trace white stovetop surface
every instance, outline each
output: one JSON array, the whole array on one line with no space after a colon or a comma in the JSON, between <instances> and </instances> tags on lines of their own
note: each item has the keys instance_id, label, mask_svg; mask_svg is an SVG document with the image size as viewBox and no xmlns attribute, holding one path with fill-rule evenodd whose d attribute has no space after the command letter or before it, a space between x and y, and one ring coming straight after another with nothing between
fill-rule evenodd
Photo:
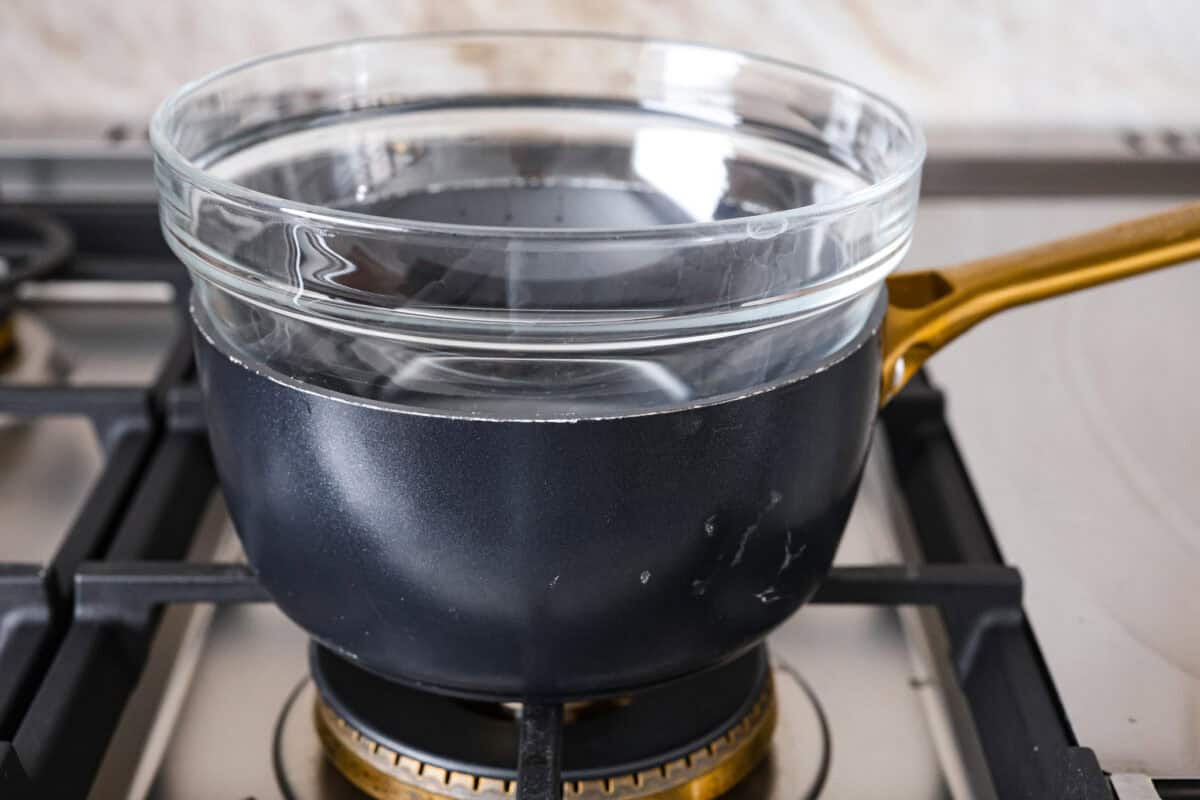
<instances>
[{"instance_id":1,"label":"white stovetop surface","mask_svg":"<svg viewBox=\"0 0 1200 800\"><path fill-rule=\"evenodd\" d=\"M1020 568L1025 577L1027 610L1078 739L1095 750L1105 770L1168 776L1200 776L1200 449L1200 360L1193 349L1200 340L1200 262L1008 312L983 324L934 358L929 371L947 391L951 424L1006 559ZM1018 247L1153 211L1168 203L1110 199L1096 200L951 201L924 205L909 265L932 266Z\"/></svg>"}]
</instances>

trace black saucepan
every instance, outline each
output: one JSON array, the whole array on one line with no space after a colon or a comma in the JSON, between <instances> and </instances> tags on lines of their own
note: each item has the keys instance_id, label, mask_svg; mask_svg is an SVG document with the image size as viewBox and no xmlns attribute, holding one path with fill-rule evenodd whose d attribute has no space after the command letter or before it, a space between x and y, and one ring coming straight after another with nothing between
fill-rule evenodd
<instances>
[{"instance_id":1,"label":"black saucepan","mask_svg":"<svg viewBox=\"0 0 1200 800\"><path fill-rule=\"evenodd\" d=\"M843 359L816 374L751 396L685 410L567 423L445 418L355 401L234 362L201 331L196 346L214 451L228 504L250 560L282 610L319 640L371 670L395 680L458 693L562 698L627 690L714 665L742 653L806 601L830 566L858 485L880 399L890 398L932 352L981 318L1008 306L1200 256L1200 207L1192 206L1069 241L951 269L902 274L889 279L890 308L878 308L869 334Z\"/></svg>"}]
</instances>

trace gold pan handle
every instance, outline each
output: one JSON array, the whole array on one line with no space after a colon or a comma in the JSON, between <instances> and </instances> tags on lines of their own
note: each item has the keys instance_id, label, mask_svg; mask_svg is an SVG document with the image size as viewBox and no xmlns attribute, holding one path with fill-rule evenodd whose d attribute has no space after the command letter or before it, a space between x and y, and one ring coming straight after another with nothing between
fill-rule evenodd
<instances>
[{"instance_id":1,"label":"gold pan handle","mask_svg":"<svg viewBox=\"0 0 1200 800\"><path fill-rule=\"evenodd\" d=\"M881 405L889 401L931 355L982 320L1005 309L1194 259L1200 257L1200 202L1059 241L946 268L892 275L888 280L889 306L883 328Z\"/></svg>"}]
</instances>

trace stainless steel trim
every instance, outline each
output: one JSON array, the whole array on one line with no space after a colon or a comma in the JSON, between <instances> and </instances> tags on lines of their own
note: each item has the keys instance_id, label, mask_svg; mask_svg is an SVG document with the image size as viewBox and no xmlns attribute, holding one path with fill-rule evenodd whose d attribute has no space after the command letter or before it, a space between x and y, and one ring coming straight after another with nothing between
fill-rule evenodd
<instances>
[{"instance_id":1,"label":"stainless steel trim","mask_svg":"<svg viewBox=\"0 0 1200 800\"><path fill-rule=\"evenodd\" d=\"M952 662L944 655L950 652L948 637L939 612L931 608L903 607L896 610L909 648L913 676L940 764L953 800L999 800L976 732L973 715L959 685ZM919 563L922 559L910 517L896 488L899 484L893 468L888 443L882 431L877 428L872 445L873 457L868 460L867 470L875 474L864 479L862 491L877 490L881 495L877 503L888 514L888 525L872 530L872 548L881 563Z\"/></svg>"},{"instance_id":2,"label":"stainless steel trim","mask_svg":"<svg viewBox=\"0 0 1200 800\"><path fill-rule=\"evenodd\" d=\"M25 304L47 303L66 304L70 303L91 304L101 303L112 304L163 304L172 302L176 293L169 283L148 281L54 280L35 283L24 283L17 288L17 296Z\"/></svg>"},{"instance_id":3,"label":"stainless steel trim","mask_svg":"<svg viewBox=\"0 0 1200 800\"><path fill-rule=\"evenodd\" d=\"M1162 800L1149 777L1145 775L1129 773L1120 773L1109 776L1117 800Z\"/></svg>"}]
</instances>

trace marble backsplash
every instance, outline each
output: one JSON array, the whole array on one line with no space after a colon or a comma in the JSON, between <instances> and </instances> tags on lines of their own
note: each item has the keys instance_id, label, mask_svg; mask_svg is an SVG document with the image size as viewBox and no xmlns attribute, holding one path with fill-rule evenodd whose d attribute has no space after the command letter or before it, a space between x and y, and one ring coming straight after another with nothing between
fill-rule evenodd
<instances>
[{"instance_id":1,"label":"marble backsplash","mask_svg":"<svg viewBox=\"0 0 1200 800\"><path fill-rule=\"evenodd\" d=\"M158 100L173 87L217 67L255 55L333 39L385 33L466 28L561 28L600 30L690 39L761 52L841 74L889 95L934 127L1177 127L1200 131L1198 22L1200 5L1180 0L1135 5L1124 0L1057 0L1053 2L986 0L928 0L902 3L889 0L723 0L344 0L299 3L292 0L246 0L78 2L74 0L4 0L0 5L0 139L52 136L91 138L117 123L141 129Z\"/></svg>"}]
</instances>

